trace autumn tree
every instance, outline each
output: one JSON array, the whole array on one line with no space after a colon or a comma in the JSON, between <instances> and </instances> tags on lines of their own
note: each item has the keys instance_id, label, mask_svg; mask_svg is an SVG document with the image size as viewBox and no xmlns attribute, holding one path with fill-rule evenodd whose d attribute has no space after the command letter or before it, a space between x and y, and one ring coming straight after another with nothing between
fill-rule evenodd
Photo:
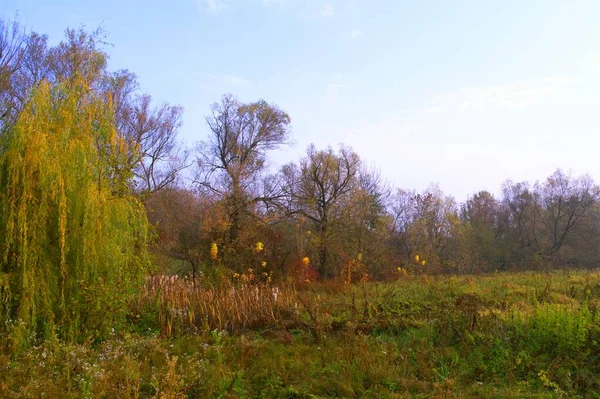
<instances>
[{"instance_id":1,"label":"autumn tree","mask_svg":"<svg viewBox=\"0 0 600 399\"><path fill-rule=\"evenodd\" d=\"M543 226L544 234L542 245L543 254L548 261L553 262L559 259L558 255L563 247L577 234L583 223L585 218L598 202L600 195L600 189L589 175L575 177L560 170L557 170L541 184L537 188L540 205L537 209Z\"/></svg>"},{"instance_id":2,"label":"autumn tree","mask_svg":"<svg viewBox=\"0 0 600 399\"><path fill-rule=\"evenodd\" d=\"M146 206L150 223L156 227L157 239L154 247L161 254L168 256L169 258L184 261L186 265L179 273L186 274L191 271L191 276L195 280L199 273L202 265L210 264L213 260L210 256L210 247L212 243L216 243L220 246L223 241L227 228L226 212L219 202L201 193L196 193L188 189L180 188L168 188L154 193L147 199Z\"/></svg>"},{"instance_id":3,"label":"autumn tree","mask_svg":"<svg viewBox=\"0 0 600 399\"><path fill-rule=\"evenodd\" d=\"M216 196L226 205L229 226L227 244L230 251L241 251L243 247L247 247L241 234L245 227L250 225L254 217L257 204L266 203L282 196L278 186L265 181L267 170L266 153L289 143L291 119L287 113L263 100L251 103L243 103L231 95L224 95L220 102L211 105L211 114L205 118L210 131L208 140L201 142L198 149L198 174L196 180L197 187Z\"/></svg>"},{"instance_id":4,"label":"autumn tree","mask_svg":"<svg viewBox=\"0 0 600 399\"><path fill-rule=\"evenodd\" d=\"M16 342L18 336L47 337L53 335L69 340L106 335L109 328L122 326L127 300L137 286L148 263L146 250L147 224L145 209L138 200L173 185L179 171L185 166L185 156L176 140L183 109L165 104L154 106L149 96L138 93L138 85L134 74L125 70L109 72L103 32L67 29L64 40L54 46L49 46L47 36L35 33L23 34L13 25L9 31L3 23L1 38L2 84L0 88L3 132L0 139L0 293L3 303L0 313L1 334Z\"/></svg>"},{"instance_id":5,"label":"autumn tree","mask_svg":"<svg viewBox=\"0 0 600 399\"><path fill-rule=\"evenodd\" d=\"M149 95L138 93L138 85L136 75L126 70L112 72L108 70L108 54L102 49L105 42L105 35L101 29L91 32L80 29L66 29L64 40L54 46L48 46L48 37L34 32L23 36L22 44L15 38L18 30L5 40L8 44L6 54L15 52L14 48L20 49L18 67L12 67L10 74L2 74L8 76L7 90L0 89L5 107L5 121L14 123L23 108L28 101L33 90L44 80L54 84L82 79L87 82L88 90L93 91L113 110L118 135L126 140L130 150L127 169L133 169L135 177L131 182L132 188L143 198L153 192L174 184L180 171L187 167L187 154L181 147L177 140L177 134L180 127L183 108L165 103L155 107ZM6 64L17 65L14 54Z\"/></svg>"},{"instance_id":6,"label":"autumn tree","mask_svg":"<svg viewBox=\"0 0 600 399\"><path fill-rule=\"evenodd\" d=\"M397 189L390 197L387 211L391 218L390 231L390 240L389 244L396 255L398 262L404 262L411 258L413 250L409 238L409 228L415 220L416 215L415 208L415 202L417 194L414 190Z\"/></svg>"},{"instance_id":7,"label":"autumn tree","mask_svg":"<svg viewBox=\"0 0 600 399\"><path fill-rule=\"evenodd\" d=\"M533 259L537 262L541 262L539 236L540 232L539 203L537 193L533 190L528 182L521 182L515 183L509 180L503 184L502 191L502 203L506 213L508 222L508 228L505 245L509 253L511 263L520 267L526 267L526 263L531 263Z\"/></svg>"},{"instance_id":8,"label":"autumn tree","mask_svg":"<svg viewBox=\"0 0 600 399\"><path fill-rule=\"evenodd\" d=\"M344 276L346 282L358 281L367 277L381 279L387 277L396 270L390 249L390 227L393 221L387 212L387 208L390 195L389 188L382 179L379 171L368 167L362 164L358 176L358 185L348 198L343 208L336 227L339 242L338 246L344 253L343 267L346 272Z\"/></svg>"},{"instance_id":9,"label":"autumn tree","mask_svg":"<svg viewBox=\"0 0 600 399\"><path fill-rule=\"evenodd\" d=\"M437 267L440 271L447 272L457 271L457 259L454 245L458 226L457 205L453 198L445 195L437 186L431 186L421 194L417 194L414 201L414 221L409 228L409 238L413 252L412 256L419 255L427 260L431 268Z\"/></svg>"},{"instance_id":10,"label":"autumn tree","mask_svg":"<svg viewBox=\"0 0 600 399\"><path fill-rule=\"evenodd\" d=\"M310 242L315 254L313 261L319 272L323 277L339 276L341 266L351 261L365 263L365 255L372 255L371 261L380 257L379 246L383 240L374 239L375 233L386 231L382 226L385 213L385 202L387 198L387 192L376 173L364 167L358 155L349 147L341 146L336 153L332 148L318 150L312 144L298 165L293 163L287 165L281 170L284 178L288 214L306 224L311 234Z\"/></svg>"},{"instance_id":11,"label":"autumn tree","mask_svg":"<svg viewBox=\"0 0 600 399\"><path fill-rule=\"evenodd\" d=\"M508 214L508 227L506 241L506 246L512 246L513 263L538 267L556 266L566 262L574 262L579 256L572 251L571 247L581 248L582 242L589 242L587 248L593 248L597 238L594 219L596 214L599 198L599 188L588 175L576 177L559 170L542 182L531 186L526 182L518 183L506 182L503 188L504 203Z\"/></svg>"},{"instance_id":12,"label":"autumn tree","mask_svg":"<svg viewBox=\"0 0 600 399\"><path fill-rule=\"evenodd\" d=\"M399 259L402 264L413 266L423 271L464 273L474 271L476 264L473 256L474 252L470 241L471 227L463 222L459 216L457 203L452 197L444 194L437 185L433 185L419 194L412 190L397 190L392 197L388 208L392 222L391 227L391 244Z\"/></svg>"},{"instance_id":13,"label":"autumn tree","mask_svg":"<svg viewBox=\"0 0 600 399\"><path fill-rule=\"evenodd\" d=\"M465 203L461 205L461 219L469 228L469 245L475 269L482 271L503 269L508 261L504 246L507 227L506 213L505 213L501 203L488 191L480 191L467 199Z\"/></svg>"},{"instance_id":14,"label":"autumn tree","mask_svg":"<svg viewBox=\"0 0 600 399\"><path fill-rule=\"evenodd\" d=\"M6 151L0 157L0 283L0 334L15 345L25 344L28 337L45 338L55 336L71 341L107 336L111 329L124 326L127 301L140 283L148 262L146 250L147 222L143 206L127 192L116 189L127 185L132 171L115 174L110 172L124 163L130 150L116 132L112 111L99 95L90 90L84 78L73 78L68 82L52 85L45 80L35 89L15 124L2 138Z\"/></svg>"}]
</instances>

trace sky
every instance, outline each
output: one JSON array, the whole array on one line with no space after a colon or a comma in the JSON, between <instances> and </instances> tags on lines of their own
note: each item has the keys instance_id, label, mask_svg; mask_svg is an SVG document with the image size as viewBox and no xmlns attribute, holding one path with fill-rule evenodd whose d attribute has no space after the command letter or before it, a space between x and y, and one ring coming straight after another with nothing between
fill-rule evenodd
<instances>
[{"instance_id":1,"label":"sky","mask_svg":"<svg viewBox=\"0 0 600 399\"><path fill-rule=\"evenodd\" d=\"M19 20L27 29L48 34L52 44L61 40L66 27L103 28L108 34L109 69L129 69L137 74L142 91L151 94L156 101L182 105L185 109L180 137L189 147L209 136L204 117L224 93L232 93L245 102L263 99L280 107L291 116L294 145L270 155L273 168L300 159L311 142L320 148L350 145L367 164L379 170L391 186L421 191L433 183L460 201L482 189L498 194L503 181L543 180L559 167L576 175L588 173L600 182L600 23L600 0L453 0L441 1L365 0L95 0L1 0L0 17Z\"/></svg>"}]
</instances>

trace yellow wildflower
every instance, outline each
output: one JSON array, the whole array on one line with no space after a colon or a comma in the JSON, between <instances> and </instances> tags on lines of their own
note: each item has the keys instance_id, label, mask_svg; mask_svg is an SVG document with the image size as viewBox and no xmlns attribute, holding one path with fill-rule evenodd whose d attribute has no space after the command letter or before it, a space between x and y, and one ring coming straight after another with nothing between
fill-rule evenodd
<instances>
[{"instance_id":1,"label":"yellow wildflower","mask_svg":"<svg viewBox=\"0 0 600 399\"><path fill-rule=\"evenodd\" d=\"M264 248L264 244L260 241L256 243L255 250L257 252L261 252Z\"/></svg>"},{"instance_id":2,"label":"yellow wildflower","mask_svg":"<svg viewBox=\"0 0 600 399\"><path fill-rule=\"evenodd\" d=\"M217 260L218 254L218 247L216 243L214 242L213 242L210 247L210 255L211 259L216 260Z\"/></svg>"},{"instance_id":3,"label":"yellow wildflower","mask_svg":"<svg viewBox=\"0 0 600 399\"><path fill-rule=\"evenodd\" d=\"M357 256L357 259L359 262L362 261L363 257L362 251L361 254L360 252Z\"/></svg>"},{"instance_id":4,"label":"yellow wildflower","mask_svg":"<svg viewBox=\"0 0 600 399\"><path fill-rule=\"evenodd\" d=\"M238 274L237 272L233 274L233 278L236 279L240 277L239 272Z\"/></svg>"},{"instance_id":5,"label":"yellow wildflower","mask_svg":"<svg viewBox=\"0 0 600 399\"><path fill-rule=\"evenodd\" d=\"M267 262L266 261L262 261L261 264L261 265L264 269L267 265Z\"/></svg>"},{"instance_id":6,"label":"yellow wildflower","mask_svg":"<svg viewBox=\"0 0 600 399\"><path fill-rule=\"evenodd\" d=\"M419 255L416 255L415 257L415 261L418 262L420 261L420 259Z\"/></svg>"},{"instance_id":7,"label":"yellow wildflower","mask_svg":"<svg viewBox=\"0 0 600 399\"><path fill-rule=\"evenodd\" d=\"M304 257L302 260L302 263L304 267L308 267L310 263L310 259L308 257Z\"/></svg>"},{"instance_id":8,"label":"yellow wildflower","mask_svg":"<svg viewBox=\"0 0 600 399\"><path fill-rule=\"evenodd\" d=\"M423 259L421 263L423 267L424 266L426 265L426 261L424 260Z\"/></svg>"}]
</instances>

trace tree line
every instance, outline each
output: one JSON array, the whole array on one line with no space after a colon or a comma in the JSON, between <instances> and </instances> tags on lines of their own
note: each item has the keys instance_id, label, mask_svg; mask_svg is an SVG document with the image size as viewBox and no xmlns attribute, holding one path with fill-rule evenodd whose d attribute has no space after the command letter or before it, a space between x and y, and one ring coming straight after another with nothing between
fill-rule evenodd
<instances>
[{"instance_id":1,"label":"tree line","mask_svg":"<svg viewBox=\"0 0 600 399\"><path fill-rule=\"evenodd\" d=\"M259 241L265 245L264 257L276 273L286 276L302 271L301 260L308 256L314 276L352 281L394 278L399 273L477 273L507 270L547 270L551 268L591 268L599 265L600 223L599 188L589 175L577 176L558 170L542 182L534 183L506 181L498 198L486 191L477 192L462 203L445 194L434 184L422 192L392 188L349 147L318 149L311 145L299 161L289 163L275 173L269 173L264 163L266 151L260 137L253 136L252 132L268 130L265 126L253 126L247 130L230 126L226 129L212 129L211 141L201 144L204 151L197 165L198 177L190 187L174 187L152 195L147 204L150 219L159 233L157 247L189 263L193 274L213 265L209 255L210 243L214 242L224 249L222 264L242 273L256 256L252 244Z\"/></svg>"},{"instance_id":2,"label":"tree line","mask_svg":"<svg viewBox=\"0 0 600 399\"><path fill-rule=\"evenodd\" d=\"M33 328L38 335L47 335L69 320L71 328L58 335L75 338L91 328L104 331L124 317L124 304L151 267L151 259L179 259L193 278L210 273L254 279L289 278L298 280L341 279L348 283L374 279L396 278L402 273L467 273L559 267L597 267L600 261L600 189L589 175L577 176L558 170L541 183L506 181L498 198L486 191L477 192L461 204L434 185L421 192L393 188L349 146L321 148L310 145L303 156L275 171L268 165L269 152L292 143L291 117L277 106L262 100L246 103L229 94L211 106L206 118L207 138L188 150L176 138L184 116L182 107L153 101L151 96L141 92L135 74L127 70L110 71L103 32L69 28L60 44L50 46L46 35L26 31L16 22L0 21L0 299L0 324L13 330ZM193 179L183 179L183 171Z\"/></svg>"}]
</instances>

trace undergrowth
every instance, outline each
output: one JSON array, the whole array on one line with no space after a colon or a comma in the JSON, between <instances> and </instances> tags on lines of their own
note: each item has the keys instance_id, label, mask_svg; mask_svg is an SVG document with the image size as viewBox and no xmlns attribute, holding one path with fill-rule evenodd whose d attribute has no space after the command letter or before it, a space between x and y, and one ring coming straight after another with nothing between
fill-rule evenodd
<instances>
[{"instance_id":1,"label":"undergrowth","mask_svg":"<svg viewBox=\"0 0 600 399\"><path fill-rule=\"evenodd\" d=\"M408 277L395 282L347 286L335 283L312 284L297 288L290 285L232 285L214 287L175 278L151 278L144 293L129 305L129 327L113 331L112 337L102 342L76 345L54 341L41 343L19 354L7 353L0 355L0 398L210 398L322 398L335 397L358 398L459 398L463 397L498 398L600 398L600 326L597 311L600 300L600 273L592 272L541 274L528 273L454 277Z\"/></svg>"}]
</instances>

